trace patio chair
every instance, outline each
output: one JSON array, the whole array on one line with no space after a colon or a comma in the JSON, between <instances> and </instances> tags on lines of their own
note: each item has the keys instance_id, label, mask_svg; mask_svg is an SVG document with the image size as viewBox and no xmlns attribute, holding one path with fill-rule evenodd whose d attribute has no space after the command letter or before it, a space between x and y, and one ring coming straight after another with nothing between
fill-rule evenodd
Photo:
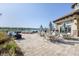
<instances>
[{"instance_id":1,"label":"patio chair","mask_svg":"<svg viewBox=\"0 0 79 59\"><path fill-rule=\"evenodd\" d=\"M51 33L46 33L45 37L46 39L51 41L54 40L55 40L55 33L49 34Z\"/></svg>"},{"instance_id":2,"label":"patio chair","mask_svg":"<svg viewBox=\"0 0 79 59\"><path fill-rule=\"evenodd\" d=\"M63 39L63 35L58 33L59 34L54 33L53 32L51 36L51 34L47 35L48 36L48 40L55 42L56 41L61 41Z\"/></svg>"}]
</instances>

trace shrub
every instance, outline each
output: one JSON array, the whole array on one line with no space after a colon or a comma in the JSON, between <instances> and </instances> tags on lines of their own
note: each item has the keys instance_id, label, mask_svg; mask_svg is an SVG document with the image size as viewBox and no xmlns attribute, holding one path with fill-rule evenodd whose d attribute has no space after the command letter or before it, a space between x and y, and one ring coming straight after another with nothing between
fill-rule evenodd
<instances>
[{"instance_id":1,"label":"shrub","mask_svg":"<svg viewBox=\"0 0 79 59\"><path fill-rule=\"evenodd\" d=\"M5 55L10 56L23 55L23 53L22 53L20 48L18 46L14 40L15 38L8 37L5 32L0 32L0 51L0 55L4 55L5 57ZM1 43L2 42L4 41L4 43ZM20 55L19 53L20 51ZM17 53L17 51L18 51L18 52Z\"/></svg>"},{"instance_id":2,"label":"shrub","mask_svg":"<svg viewBox=\"0 0 79 59\"><path fill-rule=\"evenodd\" d=\"M9 38L5 32L0 32L0 43L2 43L4 41L8 40Z\"/></svg>"},{"instance_id":3,"label":"shrub","mask_svg":"<svg viewBox=\"0 0 79 59\"><path fill-rule=\"evenodd\" d=\"M69 39L68 40L72 38L71 36L66 34L67 35L63 35L64 40L65 39Z\"/></svg>"}]
</instances>

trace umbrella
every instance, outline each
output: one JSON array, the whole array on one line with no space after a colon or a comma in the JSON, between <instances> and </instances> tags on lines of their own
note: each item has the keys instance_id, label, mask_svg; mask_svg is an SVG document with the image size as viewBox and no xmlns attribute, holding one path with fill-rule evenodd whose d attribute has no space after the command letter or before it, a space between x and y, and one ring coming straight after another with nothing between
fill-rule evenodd
<instances>
[{"instance_id":1,"label":"umbrella","mask_svg":"<svg viewBox=\"0 0 79 59\"><path fill-rule=\"evenodd\" d=\"M66 23L63 24L64 30L64 32L67 32L67 29L66 31L67 27Z\"/></svg>"}]
</instances>

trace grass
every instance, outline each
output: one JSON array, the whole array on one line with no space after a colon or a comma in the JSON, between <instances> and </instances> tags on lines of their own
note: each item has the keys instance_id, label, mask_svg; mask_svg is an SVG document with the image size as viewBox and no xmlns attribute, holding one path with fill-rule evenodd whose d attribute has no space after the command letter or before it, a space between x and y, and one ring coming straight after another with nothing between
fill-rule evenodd
<instances>
[{"instance_id":1,"label":"grass","mask_svg":"<svg viewBox=\"0 0 79 59\"><path fill-rule=\"evenodd\" d=\"M0 55L7 56L12 56L23 55L23 53L22 53L20 48L18 46L14 40L16 38L12 38L8 36L7 35L5 32L0 32Z\"/></svg>"}]
</instances>

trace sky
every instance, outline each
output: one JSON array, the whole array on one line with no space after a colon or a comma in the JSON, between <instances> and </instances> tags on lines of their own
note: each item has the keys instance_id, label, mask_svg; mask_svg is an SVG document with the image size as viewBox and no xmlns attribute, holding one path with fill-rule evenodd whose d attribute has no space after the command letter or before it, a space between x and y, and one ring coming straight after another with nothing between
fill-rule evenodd
<instances>
[{"instance_id":1,"label":"sky","mask_svg":"<svg viewBox=\"0 0 79 59\"><path fill-rule=\"evenodd\" d=\"M71 5L73 4L69 3L6 3L8 4L4 3L5 4L1 3L3 4L0 3L0 13L3 15L0 15L0 26L3 27L24 27L28 28L26 27L31 28L39 28L41 24L43 27L48 27L49 26L49 22L52 21L52 23L54 19L55 20L62 16L63 16L71 12L72 10Z\"/></svg>"}]
</instances>

